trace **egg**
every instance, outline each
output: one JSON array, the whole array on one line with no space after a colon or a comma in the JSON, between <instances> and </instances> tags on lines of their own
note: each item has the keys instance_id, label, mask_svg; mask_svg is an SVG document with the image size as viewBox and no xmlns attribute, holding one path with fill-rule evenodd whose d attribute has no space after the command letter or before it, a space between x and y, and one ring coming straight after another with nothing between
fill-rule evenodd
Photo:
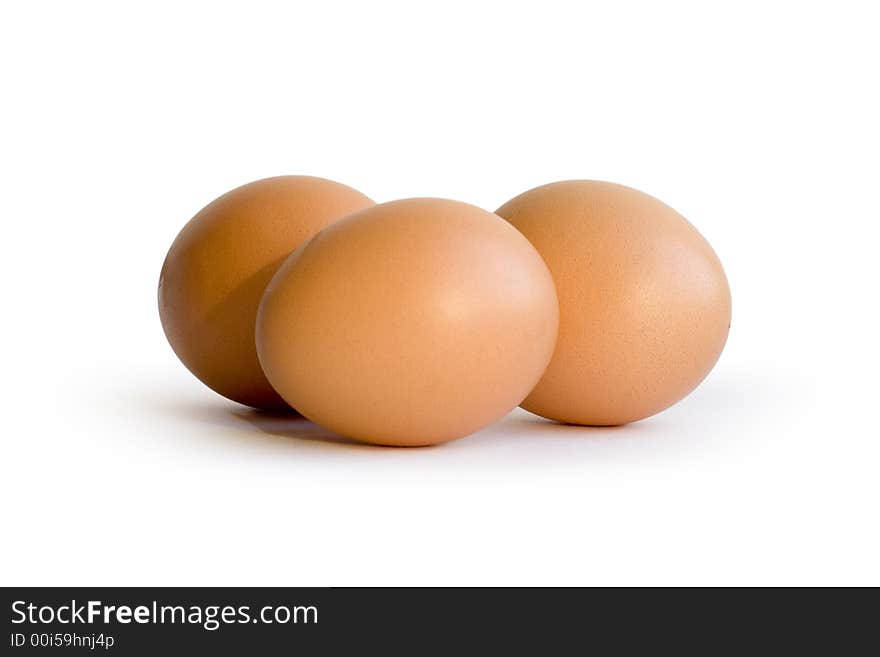
<instances>
[{"instance_id":1,"label":"egg","mask_svg":"<svg viewBox=\"0 0 880 657\"><path fill-rule=\"evenodd\" d=\"M539 251L554 276L561 314L556 350L543 377L521 405L528 411L561 422L586 425L621 425L654 415L686 396L705 378L719 357L727 339L731 314L731 295L721 263L710 245L684 217L657 199L627 186L597 181L565 181L537 187L505 203L496 213L520 230Z\"/></svg>"},{"instance_id":2,"label":"egg","mask_svg":"<svg viewBox=\"0 0 880 657\"><path fill-rule=\"evenodd\" d=\"M368 207L327 228L289 257L268 285L257 316L256 339L260 361L271 384L286 401L311 420L335 432L368 443L399 446L431 445L465 436L493 422L517 406L538 381L552 355L557 335L558 309L553 279L539 254L515 228L492 213L461 202L441 199L406 199Z\"/></svg>"},{"instance_id":3,"label":"egg","mask_svg":"<svg viewBox=\"0 0 880 657\"><path fill-rule=\"evenodd\" d=\"M345 185L325 179L303 176L281 176L252 182L224 194L205 207L188 222L173 242L161 271L158 294L160 318L167 338L178 357L193 374L214 391L241 404L264 409L288 408L280 396L272 389L259 364L254 339L256 313L264 289L286 256L328 224L350 213L374 204L367 196Z\"/></svg>"}]
</instances>

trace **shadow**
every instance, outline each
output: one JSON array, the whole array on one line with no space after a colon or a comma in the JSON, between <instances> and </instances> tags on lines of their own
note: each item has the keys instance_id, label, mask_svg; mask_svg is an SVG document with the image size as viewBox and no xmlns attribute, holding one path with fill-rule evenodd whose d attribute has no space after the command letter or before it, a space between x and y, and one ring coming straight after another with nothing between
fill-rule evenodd
<instances>
[{"instance_id":1,"label":"shadow","mask_svg":"<svg viewBox=\"0 0 880 657\"><path fill-rule=\"evenodd\" d=\"M233 416L246 422L264 434L280 438L311 441L328 443L361 450L396 452L424 452L442 448L445 443L407 446L374 444L363 442L337 434L316 424L299 414L253 409L240 409L230 412Z\"/></svg>"},{"instance_id":2,"label":"shadow","mask_svg":"<svg viewBox=\"0 0 880 657\"><path fill-rule=\"evenodd\" d=\"M363 443L338 435L315 424L292 409L276 410L263 410L240 406L230 407L230 403L226 401L200 403L177 399L153 400L153 407L163 415L187 422L210 426L222 431L222 438L252 445L258 442L268 442L276 446L283 445L285 441L291 446L299 445L322 446L352 450L381 450L382 447Z\"/></svg>"},{"instance_id":3,"label":"shadow","mask_svg":"<svg viewBox=\"0 0 880 657\"><path fill-rule=\"evenodd\" d=\"M645 433L647 428L646 422L650 421L651 417L626 424L614 425L581 425L561 422L543 417L522 409L516 409L505 421L506 426L522 425L529 431L539 429L542 433L575 434L587 437L602 438L614 435L621 436L625 435L629 436L638 433Z\"/></svg>"},{"instance_id":4,"label":"shadow","mask_svg":"<svg viewBox=\"0 0 880 657\"><path fill-rule=\"evenodd\" d=\"M378 447L359 442L349 438L336 434L317 425L298 413L281 412L252 409L237 409L230 412L231 416L245 422L265 435L292 440L299 440L328 443L353 448L363 448L368 449Z\"/></svg>"},{"instance_id":5,"label":"shadow","mask_svg":"<svg viewBox=\"0 0 880 657\"><path fill-rule=\"evenodd\" d=\"M180 399L167 399L153 404L160 413L191 423L209 425L222 430L222 439L253 445L260 443L280 447L284 445L353 452L396 453L457 452L462 449L480 450L501 448L506 443L508 448L521 443L521 439L560 446L587 448L591 444L597 446L609 441L618 442L636 437L640 440L654 433L649 420L619 426L599 427L564 424L538 416L521 409L516 409L493 424L462 439L434 445L423 446L416 449L365 443L337 434L318 425L292 410L264 410L238 406L232 407L225 401L192 402Z\"/></svg>"},{"instance_id":6,"label":"shadow","mask_svg":"<svg viewBox=\"0 0 880 657\"><path fill-rule=\"evenodd\" d=\"M717 407L718 398L729 398L741 382L736 381L717 392L709 391L709 418L701 410L701 404L690 404L689 413L666 413L626 425L606 427L582 426L559 423L516 408L504 417L469 436L442 444L414 449L367 444L345 437L318 425L291 410L259 410L232 403L202 391L199 395L189 389L169 390L152 384L131 391L130 397L141 409L146 399L155 415L162 416L184 431L174 430L169 434L205 446L214 444L253 454L260 452L309 461L323 459L348 461L354 456L385 465L406 462L414 466L427 462L479 470L489 462L507 467L548 465L575 466L586 462L622 458L642 458L641 454L672 453L690 440L706 442L697 435L704 432L709 422L723 416Z\"/></svg>"}]
</instances>

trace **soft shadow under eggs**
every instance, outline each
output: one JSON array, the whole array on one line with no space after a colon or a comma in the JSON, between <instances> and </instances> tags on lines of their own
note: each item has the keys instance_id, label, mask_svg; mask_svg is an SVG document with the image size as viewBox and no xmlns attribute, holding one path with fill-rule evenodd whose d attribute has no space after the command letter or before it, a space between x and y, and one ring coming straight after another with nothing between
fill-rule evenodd
<instances>
[{"instance_id":1,"label":"soft shadow under eggs","mask_svg":"<svg viewBox=\"0 0 880 657\"><path fill-rule=\"evenodd\" d=\"M231 410L231 416L246 423L263 434L279 438L324 443L352 448L369 448L374 447L334 433L319 426L298 413L291 413L246 409Z\"/></svg>"}]
</instances>

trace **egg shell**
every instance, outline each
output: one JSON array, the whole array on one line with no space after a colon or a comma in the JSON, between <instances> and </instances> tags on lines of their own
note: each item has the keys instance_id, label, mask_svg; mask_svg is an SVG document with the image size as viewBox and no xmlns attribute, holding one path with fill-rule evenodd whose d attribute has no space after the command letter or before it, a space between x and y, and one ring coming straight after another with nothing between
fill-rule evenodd
<instances>
[{"instance_id":1,"label":"egg shell","mask_svg":"<svg viewBox=\"0 0 880 657\"><path fill-rule=\"evenodd\" d=\"M618 425L642 419L664 410L691 392L711 370L725 345L731 320L731 296L722 265L710 245L686 219L656 198L622 185L596 181L565 181L542 186L523 193L502 206L496 212L520 230L539 251L553 274L559 298L560 324L556 350L548 369L522 406L533 413L562 422L589 425Z\"/></svg>"},{"instance_id":2,"label":"egg shell","mask_svg":"<svg viewBox=\"0 0 880 657\"><path fill-rule=\"evenodd\" d=\"M537 382L554 351L559 311L550 272L536 251L518 231L492 213L464 203L441 199L404 199L367 208L326 229L292 255L276 273L263 298L257 320L257 348L265 373L283 398L310 419L339 434L369 443L404 446L430 445L462 437L490 424L517 406Z\"/></svg>"},{"instance_id":3,"label":"egg shell","mask_svg":"<svg viewBox=\"0 0 880 657\"><path fill-rule=\"evenodd\" d=\"M257 309L265 287L286 256L324 227L345 215L373 204L369 198L352 188L326 179L304 176L281 176L256 181L232 190L213 201L190 220L175 239L166 257L160 277L158 295L160 318L168 340L176 354L192 373L213 390L234 401L257 408L280 409L288 406L272 388L260 367L254 341L254 328Z\"/></svg>"}]
</instances>

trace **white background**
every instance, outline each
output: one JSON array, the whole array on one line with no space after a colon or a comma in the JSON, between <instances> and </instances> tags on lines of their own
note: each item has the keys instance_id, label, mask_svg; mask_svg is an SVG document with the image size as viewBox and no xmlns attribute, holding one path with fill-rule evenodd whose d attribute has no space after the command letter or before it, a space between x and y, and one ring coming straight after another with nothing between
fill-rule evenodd
<instances>
[{"instance_id":1,"label":"white background","mask_svg":"<svg viewBox=\"0 0 880 657\"><path fill-rule=\"evenodd\" d=\"M878 252L880 120L878 22L873 2L444 2L131 3L9 2L0 11L2 230L2 436L0 582L7 585L722 584L880 584L878 525ZM252 179L287 173L320 175L350 184L379 201L411 196L447 196L492 209L527 188L559 179L596 178L626 183L659 197L686 215L713 244L727 270L735 303L729 344L714 372L692 396L657 417L618 429L574 428L547 423L520 411L478 435L436 448L404 450L342 444L308 423L261 418L207 390L179 364L163 337L156 307L156 286L164 253L185 221L215 196Z\"/></svg>"}]
</instances>

